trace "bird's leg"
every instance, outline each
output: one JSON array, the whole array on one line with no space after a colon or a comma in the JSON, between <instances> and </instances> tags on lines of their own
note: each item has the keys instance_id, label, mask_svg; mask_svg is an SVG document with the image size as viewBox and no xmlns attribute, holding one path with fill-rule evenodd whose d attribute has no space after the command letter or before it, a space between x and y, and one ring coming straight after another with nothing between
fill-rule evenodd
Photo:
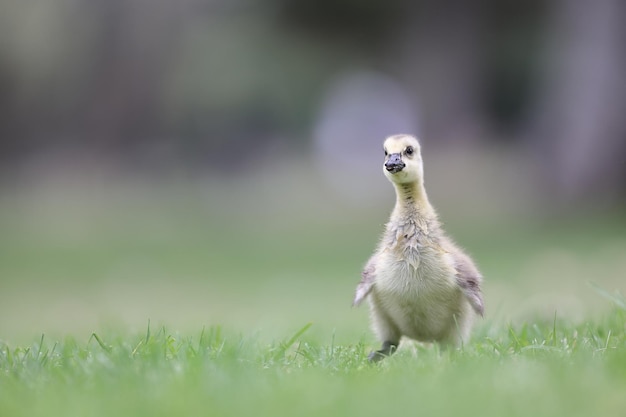
<instances>
[{"instance_id":1,"label":"bird's leg","mask_svg":"<svg viewBox=\"0 0 626 417\"><path fill-rule=\"evenodd\" d=\"M368 360L371 362L377 362L383 359L388 356L392 355L397 349L398 343L390 341L386 341L382 343L382 348L379 350L371 352L368 356Z\"/></svg>"}]
</instances>

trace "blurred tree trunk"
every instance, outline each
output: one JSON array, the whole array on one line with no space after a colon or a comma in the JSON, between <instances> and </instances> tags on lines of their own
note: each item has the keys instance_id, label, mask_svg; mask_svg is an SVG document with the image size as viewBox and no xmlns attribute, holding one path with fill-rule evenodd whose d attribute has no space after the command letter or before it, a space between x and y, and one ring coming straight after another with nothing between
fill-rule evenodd
<instances>
[{"instance_id":1,"label":"blurred tree trunk","mask_svg":"<svg viewBox=\"0 0 626 417\"><path fill-rule=\"evenodd\" d=\"M122 1L118 0L95 0L89 6L100 15L97 39L92 58L93 64L90 87L86 92L86 108L83 128L94 142L106 149L123 152L143 141L154 141L161 128L159 114L159 83L168 67L179 24L176 2L160 2L153 4L145 0Z\"/></svg>"},{"instance_id":2,"label":"blurred tree trunk","mask_svg":"<svg viewBox=\"0 0 626 417\"><path fill-rule=\"evenodd\" d=\"M551 31L545 62L546 66L540 92L531 124L532 143L542 162L542 183L552 183L552 194L565 201L586 201L593 205L625 193L626 137L626 83L623 78L626 73L626 27L622 18L626 15L626 2L618 0L576 1L560 0L553 3Z\"/></svg>"},{"instance_id":3,"label":"blurred tree trunk","mask_svg":"<svg viewBox=\"0 0 626 417\"><path fill-rule=\"evenodd\" d=\"M411 89L419 104L421 128L419 134L424 136L424 140L462 142L479 139L485 135L487 126L483 101L484 48L482 46L482 11L475 3L456 0L446 0L438 2L412 2L413 8L407 15L403 29L398 30L397 47L392 50L394 54L389 60L389 65Z\"/></svg>"}]
</instances>

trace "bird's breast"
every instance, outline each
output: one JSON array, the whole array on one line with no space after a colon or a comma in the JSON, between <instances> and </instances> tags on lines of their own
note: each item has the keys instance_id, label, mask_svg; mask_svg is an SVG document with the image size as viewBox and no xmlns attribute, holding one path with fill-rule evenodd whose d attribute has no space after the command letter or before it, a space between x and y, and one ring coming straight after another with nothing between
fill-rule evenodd
<instances>
[{"instance_id":1,"label":"bird's breast","mask_svg":"<svg viewBox=\"0 0 626 417\"><path fill-rule=\"evenodd\" d=\"M415 246L417 247L406 248L401 251L389 250L381 252L377 268L377 287L381 292L395 294L402 298L406 297L411 298L427 296L431 293L444 291L452 287L455 281L453 269L448 254L431 247Z\"/></svg>"}]
</instances>

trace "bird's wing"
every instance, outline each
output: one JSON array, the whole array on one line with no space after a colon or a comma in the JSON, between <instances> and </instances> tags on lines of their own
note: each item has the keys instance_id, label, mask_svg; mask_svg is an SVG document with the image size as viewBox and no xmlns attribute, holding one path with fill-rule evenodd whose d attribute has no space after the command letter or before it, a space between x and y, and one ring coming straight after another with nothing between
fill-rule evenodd
<instances>
[{"instance_id":1,"label":"bird's wing","mask_svg":"<svg viewBox=\"0 0 626 417\"><path fill-rule=\"evenodd\" d=\"M457 283L470 303L475 312L483 317L484 310L484 306L481 288L482 277L472 260L466 255L461 252L457 252L455 255L455 261L456 277Z\"/></svg>"},{"instance_id":2,"label":"bird's wing","mask_svg":"<svg viewBox=\"0 0 626 417\"><path fill-rule=\"evenodd\" d=\"M376 256L374 255L368 262L365 267L361 274L362 278L358 285L357 285L354 299L352 305L356 306L360 305L373 288L375 280L375 262Z\"/></svg>"}]
</instances>

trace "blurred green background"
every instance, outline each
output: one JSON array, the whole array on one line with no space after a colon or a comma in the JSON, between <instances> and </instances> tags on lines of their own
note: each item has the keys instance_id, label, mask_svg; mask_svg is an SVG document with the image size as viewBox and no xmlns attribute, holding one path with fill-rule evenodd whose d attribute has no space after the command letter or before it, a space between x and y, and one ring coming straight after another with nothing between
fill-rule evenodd
<instances>
[{"instance_id":1,"label":"blurred green background","mask_svg":"<svg viewBox=\"0 0 626 417\"><path fill-rule=\"evenodd\" d=\"M410 132L422 140L427 190L450 234L474 255L484 274L488 320L501 321L556 314L579 319L608 306L588 285L589 280L609 289L625 290L626 258L626 123L626 91L623 87L626 3L618 1L418 1L158 0L7 0L0 16L0 338L18 342L42 333L60 336L118 326L142 330L149 321L183 331L218 324L273 337L314 322L312 330L348 343L369 336L366 309L349 309L361 268L376 243L394 201L393 191L382 175L382 139L391 133Z\"/></svg>"}]
</instances>

